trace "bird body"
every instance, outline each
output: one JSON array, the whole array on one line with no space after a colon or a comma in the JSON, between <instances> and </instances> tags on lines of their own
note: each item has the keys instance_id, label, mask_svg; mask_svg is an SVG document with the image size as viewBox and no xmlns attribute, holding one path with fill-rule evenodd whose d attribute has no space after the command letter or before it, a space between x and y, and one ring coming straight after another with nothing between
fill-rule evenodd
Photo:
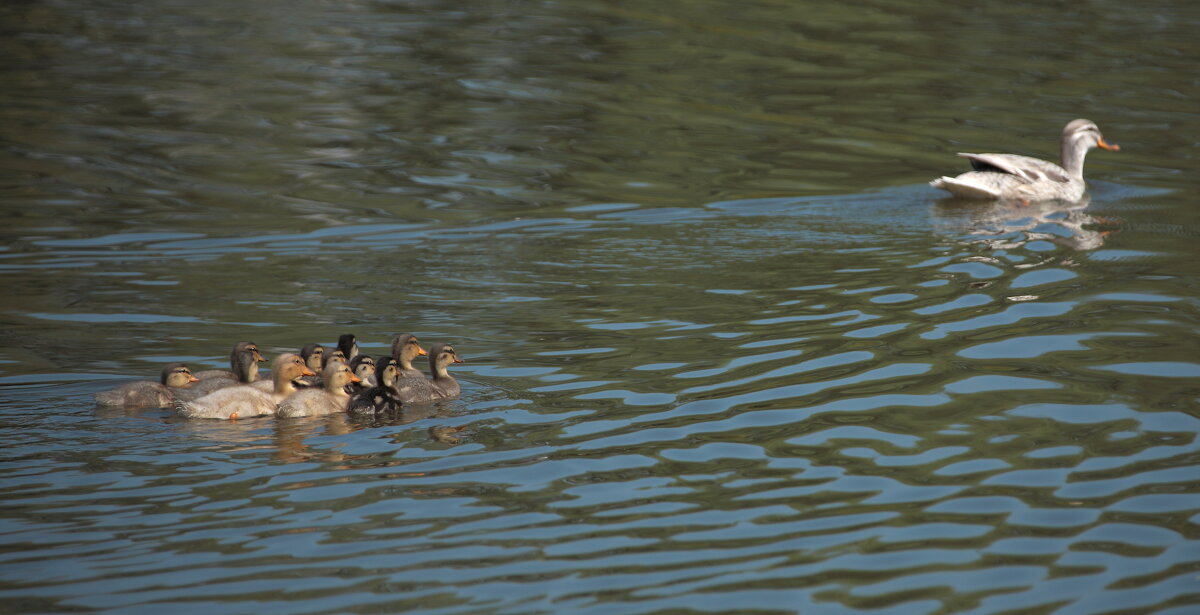
<instances>
[{"instance_id":1,"label":"bird body","mask_svg":"<svg viewBox=\"0 0 1200 615\"><path fill-rule=\"evenodd\" d=\"M1083 197L1086 187L1082 172L1086 152L1094 147L1115 151L1119 150L1119 146L1106 142L1095 124L1086 119L1076 119L1066 125L1061 138L1061 165L1036 158L1012 154L992 154L958 153L959 156L969 159L974 170L955 177L945 176L929 182L931 186L945 190L958 197L972 199L1015 199L1027 202L1052 199L1076 201Z\"/></svg>"}]
</instances>

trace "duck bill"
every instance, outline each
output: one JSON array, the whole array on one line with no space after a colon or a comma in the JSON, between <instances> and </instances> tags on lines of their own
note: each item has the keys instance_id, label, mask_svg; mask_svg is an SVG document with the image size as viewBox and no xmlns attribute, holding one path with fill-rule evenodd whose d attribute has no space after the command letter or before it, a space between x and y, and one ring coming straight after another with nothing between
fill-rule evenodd
<instances>
[{"instance_id":1,"label":"duck bill","mask_svg":"<svg viewBox=\"0 0 1200 615\"><path fill-rule=\"evenodd\" d=\"M428 354L426 350L420 347L418 347L417 352L418 352L418 356L427 356L427 353Z\"/></svg>"},{"instance_id":2,"label":"duck bill","mask_svg":"<svg viewBox=\"0 0 1200 615\"><path fill-rule=\"evenodd\" d=\"M307 367L305 367L301 373L302 376L315 376L316 374L313 370Z\"/></svg>"},{"instance_id":3,"label":"duck bill","mask_svg":"<svg viewBox=\"0 0 1200 615\"><path fill-rule=\"evenodd\" d=\"M1120 147L1119 145L1106 142L1103 138L1098 138L1097 144L1100 148L1111 151L1119 151Z\"/></svg>"},{"instance_id":4,"label":"duck bill","mask_svg":"<svg viewBox=\"0 0 1200 615\"><path fill-rule=\"evenodd\" d=\"M461 359L459 356L455 355L453 357L454 361L452 362L457 363L465 363L465 360Z\"/></svg>"},{"instance_id":5,"label":"duck bill","mask_svg":"<svg viewBox=\"0 0 1200 615\"><path fill-rule=\"evenodd\" d=\"M256 350L254 353L255 360L258 362L265 362L268 360L265 358Z\"/></svg>"},{"instance_id":6,"label":"duck bill","mask_svg":"<svg viewBox=\"0 0 1200 615\"><path fill-rule=\"evenodd\" d=\"M352 375L351 378L351 382L354 383L361 383L362 379L358 376L356 375Z\"/></svg>"},{"instance_id":7,"label":"duck bill","mask_svg":"<svg viewBox=\"0 0 1200 615\"><path fill-rule=\"evenodd\" d=\"M193 375L189 375L189 379L187 380L191 383L198 382L201 380Z\"/></svg>"}]
</instances>

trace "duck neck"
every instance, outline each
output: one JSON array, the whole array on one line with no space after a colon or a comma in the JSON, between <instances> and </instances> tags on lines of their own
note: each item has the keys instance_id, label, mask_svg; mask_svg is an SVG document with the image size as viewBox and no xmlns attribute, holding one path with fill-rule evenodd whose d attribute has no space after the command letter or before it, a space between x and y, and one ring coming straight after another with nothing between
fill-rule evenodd
<instances>
[{"instance_id":1,"label":"duck neck","mask_svg":"<svg viewBox=\"0 0 1200 615\"><path fill-rule=\"evenodd\" d=\"M1084 161L1088 148L1081 142L1071 138L1063 139L1061 151L1061 162L1063 167L1072 178L1082 180Z\"/></svg>"},{"instance_id":2,"label":"duck neck","mask_svg":"<svg viewBox=\"0 0 1200 615\"><path fill-rule=\"evenodd\" d=\"M277 394L290 395L297 390L291 379L284 377L276 377L274 384L274 389Z\"/></svg>"},{"instance_id":3,"label":"duck neck","mask_svg":"<svg viewBox=\"0 0 1200 615\"><path fill-rule=\"evenodd\" d=\"M258 380L258 365L257 361L251 353L243 352L238 358L238 363L233 366L233 370L235 375L241 382L248 383Z\"/></svg>"}]
</instances>

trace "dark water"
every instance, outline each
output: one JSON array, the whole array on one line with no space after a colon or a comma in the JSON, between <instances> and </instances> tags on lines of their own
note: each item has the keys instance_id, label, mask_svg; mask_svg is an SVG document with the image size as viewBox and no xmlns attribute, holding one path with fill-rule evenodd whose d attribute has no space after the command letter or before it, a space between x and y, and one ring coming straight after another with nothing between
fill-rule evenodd
<instances>
[{"instance_id":1,"label":"dark water","mask_svg":"<svg viewBox=\"0 0 1200 615\"><path fill-rule=\"evenodd\" d=\"M117 2L61 0L0 5L0 196L3 210L0 317L0 612L33 612L820 613L1195 613L1200 605L1200 279L1197 159L1200 13L1193 3L439 2ZM219 367L234 341L253 338L269 356L354 331L369 354L383 354L394 332L453 342L464 357L462 399L384 419L181 421L165 411L98 411L90 395L176 360ZM1061 126L1074 117L1092 118L1123 151L1090 155L1091 202L1074 207L950 203L924 182L966 168L956 151L1006 151L1054 158Z\"/></svg>"}]
</instances>

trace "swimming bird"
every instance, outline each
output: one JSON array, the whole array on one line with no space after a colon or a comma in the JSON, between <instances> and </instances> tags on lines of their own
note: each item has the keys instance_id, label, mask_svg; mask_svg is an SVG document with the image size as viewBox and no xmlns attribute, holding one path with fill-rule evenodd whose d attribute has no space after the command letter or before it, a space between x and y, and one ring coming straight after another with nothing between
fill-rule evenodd
<instances>
[{"instance_id":1,"label":"swimming bird","mask_svg":"<svg viewBox=\"0 0 1200 615\"><path fill-rule=\"evenodd\" d=\"M974 170L952 178L945 176L930 182L931 186L948 191L958 197L973 199L1014 199L1026 202L1055 199L1070 201L1080 200L1087 189L1082 174L1087 151L1095 147L1118 152L1119 146L1106 142L1095 123L1085 119L1076 119L1066 125L1061 136L1061 165L1031 157L1009 154L984 154L962 153L958 155L969 159Z\"/></svg>"},{"instance_id":2,"label":"swimming bird","mask_svg":"<svg viewBox=\"0 0 1200 615\"><path fill-rule=\"evenodd\" d=\"M360 352L356 340L356 336L353 334L344 334L339 337L337 349L341 351L346 359L351 360Z\"/></svg>"},{"instance_id":3,"label":"swimming bird","mask_svg":"<svg viewBox=\"0 0 1200 615\"><path fill-rule=\"evenodd\" d=\"M451 363L464 363L450 344L438 343L431 346L428 354L432 379L419 378L403 378L396 381L395 387L401 400L405 403L423 403L457 397L462 389L459 384L449 373L447 368Z\"/></svg>"},{"instance_id":4,"label":"swimming bird","mask_svg":"<svg viewBox=\"0 0 1200 615\"><path fill-rule=\"evenodd\" d=\"M177 393L186 389L198 380L184 363L172 363L165 366L160 372L160 382L146 381L138 381L125 384L108 391L98 393L94 396L98 404L106 406L122 406L126 408L143 408L168 407L174 402Z\"/></svg>"},{"instance_id":5,"label":"swimming bird","mask_svg":"<svg viewBox=\"0 0 1200 615\"><path fill-rule=\"evenodd\" d=\"M355 392L377 385L376 376L377 366L375 361L372 357L362 354L358 354L349 361L349 366L356 376L360 378L361 382L353 387Z\"/></svg>"},{"instance_id":6,"label":"swimming bird","mask_svg":"<svg viewBox=\"0 0 1200 615\"><path fill-rule=\"evenodd\" d=\"M227 372L223 370L205 370L217 374L201 380L176 394L176 399L187 401L197 399L220 389L243 384L263 384L270 390L270 381L258 381L259 368L258 363L262 358L255 346L243 346L239 349L235 349L233 368L233 372ZM237 377L225 377L233 374Z\"/></svg>"},{"instance_id":7,"label":"swimming bird","mask_svg":"<svg viewBox=\"0 0 1200 615\"><path fill-rule=\"evenodd\" d=\"M346 363L330 361L322 373L323 389L309 388L303 389L281 402L276 412L277 417L285 418L328 415L346 411L351 396L345 390L348 385L360 381Z\"/></svg>"},{"instance_id":8,"label":"swimming bird","mask_svg":"<svg viewBox=\"0 0 1200 615\"><path fill-rule=\"evenodd\" d=\"M375 374L378 384L370 388L364 389L353 396L348 406L348 411L357 414L372 414L398 410L402 407L402 402L393 386L399 373L399 366L392 356L383 356L377 361Z\"/></svg>"},{"instance_id":9,"label":"swimming bird","mask_svg":"<svg viewBox=\"0 0 1200 615\"><path fill-rule=\"evenodd\" d=\"M254 383L221 389L196 400L176 402L175 409L181 415L188 418L233 419L274 414L278 404L297 391L292 381L304 375L313 375L302 358L295 354L286 353L278 356L273 363L272 372L273 389L269 392L261 390Z\"/></svg>"},{"instance_id":10,"label":"swimming bird","mask_svg":"<svg viewBox=\"0 0 1200 615\"><path fill-rule=\"evenodd\" d=\"M243 341L235 344L232 349L230 356L231 370L210 369L201 371L194 374L198 379L203 380L211 378L223 378L235 380L240 379L239 370L243 369L240 362L240 356L245 352L250 352L254 358L256 363L267 361L259 352L257 344L251 341ZM244 375L248 378L247 383L258 379L257 365L253 371Z\"/></svg>"},{"instance_id":11,"label":"swimming bird","mask_svg":"<svg viewBox=\"0 0 1200 615\"><path fill-rule=\"evenodd\" d=\"M305 361L307 366L315 372L319 371L322 367L322 361L324 353L324 347L320 344L312 343L306 345L300 349L299 354Z\"/></svg>"},{"instance_id":12,"label":"swimming bird","mask_svg":"<svg viewBox=\"0 0 1200 615\"><path fill-rule=\"evenodd\" d=\"M400 377L424 377L421 371L414 368L411 362L418 356L424 356L428 353L420 346L418 338L411 334L398 334L393 339L391 347L392 355L397 362L401 373Z\"/></svg>"}]
</instances>

